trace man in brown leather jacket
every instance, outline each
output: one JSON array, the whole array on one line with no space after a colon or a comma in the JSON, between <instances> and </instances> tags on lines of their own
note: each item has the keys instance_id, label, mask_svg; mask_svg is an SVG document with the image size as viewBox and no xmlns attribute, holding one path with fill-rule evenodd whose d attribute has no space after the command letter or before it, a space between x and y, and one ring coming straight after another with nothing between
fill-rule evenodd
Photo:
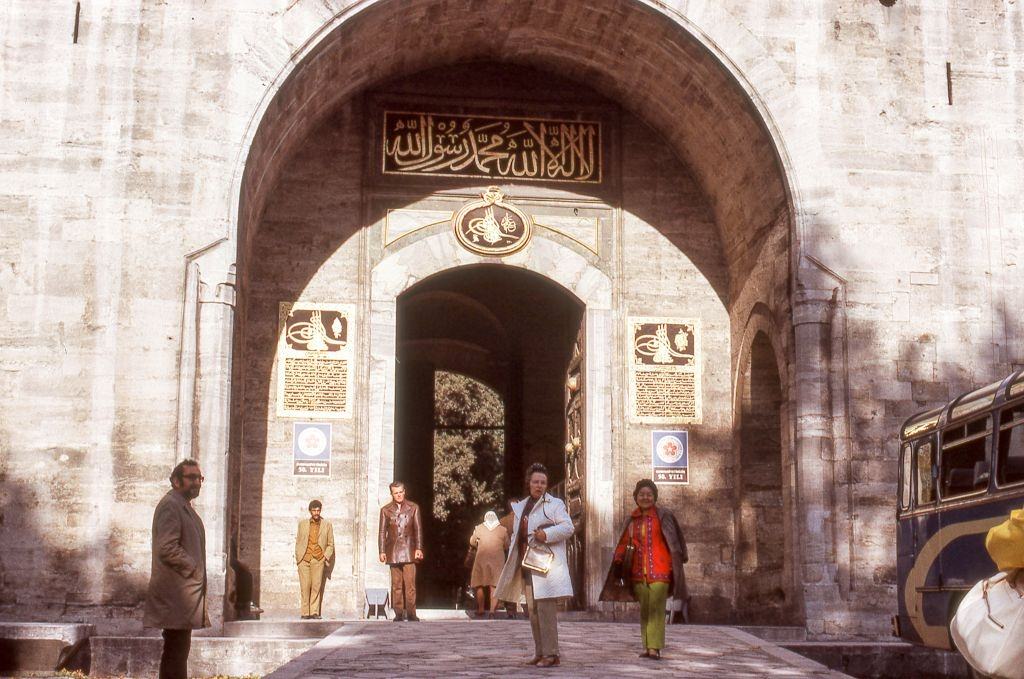
<instances>
[{"instance_id":1,"label":"man in brown leather jacket","mask_svg":"<svg viewBox=\"0 0 1024 679\"><path fill-rule=\"evenodd\" d=\"M391 600L396 622L405 620L418 621L416 614L416 591L415 587L416 563L423 561L421 519L418 505L405 499L406 491L404 484L400 482L388 484L393 501L381 508L379 523L379 560L390 565L391 583Z\"/></svg>"}]
</instances>

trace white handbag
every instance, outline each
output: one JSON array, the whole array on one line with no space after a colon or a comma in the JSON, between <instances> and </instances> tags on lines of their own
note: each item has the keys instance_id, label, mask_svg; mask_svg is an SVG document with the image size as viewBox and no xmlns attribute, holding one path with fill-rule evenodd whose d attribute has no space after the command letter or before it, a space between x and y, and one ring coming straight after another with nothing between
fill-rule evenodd
<instances>
[{"instance_id":1,"label":"white handbag","mask_svg":"<svg viewBox=\"0 0 1024 679\"><path fill-rule=\"evenodd\" d=\"M970 665L979 672L994 679L1024 679L1024 595L1014 587L1016 576L1020 571L1011 571L998 574L975 584L961 601L951 623L951 635L957 648Z\"/></svg>"}]
</instances>

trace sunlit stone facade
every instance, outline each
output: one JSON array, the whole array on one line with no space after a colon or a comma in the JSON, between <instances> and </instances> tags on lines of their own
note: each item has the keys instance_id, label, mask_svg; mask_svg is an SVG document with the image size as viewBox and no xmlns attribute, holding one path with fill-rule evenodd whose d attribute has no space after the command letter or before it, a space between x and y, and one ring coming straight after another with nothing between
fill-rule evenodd
<instances>
[{"instance_id":1,"label":"sunlit stone facade","mask_svg":"<svg viewBox=\"0 0 1024 679\"><path fill-rule=\"evenodd\" d=\"M105 631L138 629L148 572L150 515L176 459L197 456L208 480L197 506L207 524L214 619L232 618L240 565L254 576L254 597L270 617L297 614L292 531L313 496L334 521L339 553L324 603L331 614L358 615L365 589L385 582L376 554L376 512L397 469L418 475L412 447L411 363L456 369L501 386L509 411L509 476L539 458L565 477L565 398L580 391L580 607L613 616L596 596L636 479L651 475L652 431L688 432L689 484L663 486L661 502L676 511L690 544L691 617L696 621L804 624L812 636L885 636L895 604L894 506L897 427L908 415L1024 364L1017 261L1024 247L1021 219L1021 9L1012 4L967 9L956 3L723 3L521 0L471 4L442 0L181 2L97 2L53 5L17 0L0 13L3 150L0 168L0 505L0 615L10 619L96 622ZM599 180L577 166L564 176L489 171L478 147L476 171L388 172L386 111L600 124ZM345 413L297 416L281 411L282 304L347 308ZM686 421L652 422L633 413L634 317L699 322L692 354L701 414ZM525 247L500 257L470 251L457 240L451 217L493 186L536 224ZM330 476L294 474L294 424L331 423ZM573 337L583 338L579 374L570 380ZM403 318L414 319L429 336L403 336Z\"/></svg>"}]
</instances>

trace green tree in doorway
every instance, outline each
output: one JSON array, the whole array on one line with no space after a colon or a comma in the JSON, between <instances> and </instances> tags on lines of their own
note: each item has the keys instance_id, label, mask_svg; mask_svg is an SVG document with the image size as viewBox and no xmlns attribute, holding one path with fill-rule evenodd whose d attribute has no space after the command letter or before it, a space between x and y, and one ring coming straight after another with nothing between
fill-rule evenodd
<instances>
[{"instance_id":1,"label":"green tree in doorway","mask_svg":"<svg viewBox=\"0 0 1024 679\"><path fill-rule=\"evenodd\" d=\"M466 552L469 536L489 508L503 514L504 503L505 404L497 392L481 382L461 374L436 370L434 386L434 497L432 513L439 525L437 554L461 555ZM458 568L449 568L451 579L446 585L455 592L463 582Z\"/></svg>"}]
</instances>

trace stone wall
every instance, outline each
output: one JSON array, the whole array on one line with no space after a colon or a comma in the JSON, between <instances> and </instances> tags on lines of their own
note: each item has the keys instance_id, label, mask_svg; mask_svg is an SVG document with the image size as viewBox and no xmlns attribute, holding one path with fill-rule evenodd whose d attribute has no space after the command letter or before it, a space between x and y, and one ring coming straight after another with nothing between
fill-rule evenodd
<instances>
[{"instance_id":1,"label":"stone wall","mask_svg":"<svg viewBox=\"0 0 1024 679\"><path fill-rule=\"evenodd\" d=\"M676 429L688 431L691 481L688 486L662 486L658 502L674 510L688 543L690 562L685 573L693 600L690 609L694 620L729 622L735 605L735 571L732 503L735 490L733 475L735 460L731 445L729 280L719 235L705 197L695 180L681 168L662 140L633 118L623 121L623 182L619 304L620 323L624 332L626 316L658 316L701 319L700 360L703 418L699 424L663 425L629 423L627 402L623 398L618 413L620 424L617 500L623 518L636 507L631 496L636 480L652 477L651 430ZM624 368L632 356L626 353L620 359Z\"/></svg>"},{"instance_id":2,"label":"stone wall","mask_svg":"<svg viewBox=\"0 0 1024 679\"><path fill-rule=\"evenodd\" d=\"M277 417L277 353L279 304L306 301L357 304L350 332L355 338L364 337L366 320L360 274L365 256L365 237L362 233L362 120L357 102L343 108L309 137L307 144L290 162L267 208L254 249L253 266L243 289L246 321L241 329L244 345L240 358L245 390L237 390L242 430L237 452L241 460L238 484L239 558L255 573L259 604L266 610L281 613L297 610L297 584L293 552L297 520L307 515L308 502L315 497L324 503L323 516L333 521L338 558L325 594L325 613L354 612L362 607L354 587L346 585L355 577L361 544L353 527L365 521L362 508L365 474L364 452L359 445L370 400L365 391L366 378L359 359L353 362L352 386L353 416L341 419L302 418L332 423L332 466L330 478L292 476L292 425L297 419ZM356 338L357 356L366 354Z\"/></svg>"}]
</instances>

